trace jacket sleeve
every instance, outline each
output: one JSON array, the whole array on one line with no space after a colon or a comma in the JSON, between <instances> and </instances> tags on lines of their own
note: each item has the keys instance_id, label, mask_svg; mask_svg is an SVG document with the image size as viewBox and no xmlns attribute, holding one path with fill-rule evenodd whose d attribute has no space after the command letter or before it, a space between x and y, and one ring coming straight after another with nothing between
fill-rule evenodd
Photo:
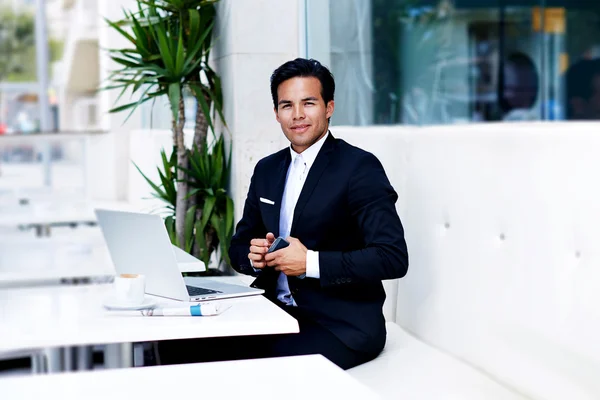
<instances>
[{"instance_id":1,"label":"jacket sleeve","mask_svg":"<svg viewBox=\"0 0 600 400\"><path fill-rule=\"evenodd\" d=\"M235 234L232 238L229 253L232 266L237 272L248 275L257 276L260 272L253 268L248 257L250 245L250 241L254 238L258 238L265 237L267 233L263 223L256 193L256 179L258 164L252 176L248 193L244 207L243 216L237 225Z\"/></svg>"},{"instance_id":2,"label":"jacket sleeve","mask_svg":"<svg viewBox=\"0 0 600 400\"><path fill-rule=\"evenodd\" d=\"M382 165L374 155L367 153L359 162L349 182L348 193L348 202L351 215L362 233L364 248L347 252L325 251L319 252L320 276L320 283L322 287L329 287L347 284L366 283L374 283L382 280L400 278L406 274L408 269L408 255L403 228L395 207L398 196L390 184Z\"/></svg>"}]
</instances>

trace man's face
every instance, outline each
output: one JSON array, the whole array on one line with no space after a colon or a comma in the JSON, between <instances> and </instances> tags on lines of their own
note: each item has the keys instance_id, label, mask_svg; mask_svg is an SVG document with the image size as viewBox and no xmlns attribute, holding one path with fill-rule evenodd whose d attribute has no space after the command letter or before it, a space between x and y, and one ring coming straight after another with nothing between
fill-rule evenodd
<instances>
[{"instance_id":1,"label":"man's face","mask_svg":"<svg viewBox=\"0 0 600 400\"><path fill-rule=\"evenodd\" d=\"M334 101L330 101L326 106L321 94L321 83L316 77L295 77L282 82L277 89L278 99L278 105L275 110L276 118L280 124L283 132L291 144L294 151L301 153L324 136L328 130L328 120L334 112Z\"/></svg>"}]
</instances>

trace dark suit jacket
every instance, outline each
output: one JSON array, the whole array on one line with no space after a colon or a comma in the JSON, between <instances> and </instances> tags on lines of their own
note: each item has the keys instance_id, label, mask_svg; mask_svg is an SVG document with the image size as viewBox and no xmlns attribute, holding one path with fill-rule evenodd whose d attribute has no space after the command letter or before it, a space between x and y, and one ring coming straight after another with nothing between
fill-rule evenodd
<instances>
[{"instance_id":1,"label":"dark suit jacket","mask_svg":"<svg viewBox=\"0 0 600 400\"><path fill-rule=\"evenodd\" d=\"M408 266L408 257L402 224L394 207L398 197L391 185L379 160L373 155L329 134L309 172L295 208L290 236L298 238L309 250L319 251L320 279L288 277L291 292L302 314L328 329L350 348L369 353L379 353L385 344L386 331L382 310L385 294L381 281L405 276ZM281 203L291 158L289 147L259 161L255 168L241 220L238 225L230 247L230 256L234 269L241 273L257 276L254 286L265 289L267 297L274 299L278 272L268 267L256 274L248 259L250 241L254 238L264 238L269 231L278 236ZM260 201L261 196L276 203L272 205Z\"/></svg>"}]
</instances>

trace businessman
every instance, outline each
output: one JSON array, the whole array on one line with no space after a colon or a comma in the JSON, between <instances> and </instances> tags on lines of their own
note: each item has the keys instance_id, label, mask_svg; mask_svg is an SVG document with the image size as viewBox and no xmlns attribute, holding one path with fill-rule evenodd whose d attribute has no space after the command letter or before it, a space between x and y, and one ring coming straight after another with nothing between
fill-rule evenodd
<instances>
[{"instance_id":1,"label":"businessman","mask_svg":"<svg viewBox=\"0 0 600 400\"><path fill-rule=\"evenodd\" d=\"M311 354L321 354L345 370L375 358L385 346L386 332L382 307L386 297L381 280L403 277L407 272L408 258L402 225L394 206L398 197L388 180L381 164L375 156L334 137L329 131L329 122L334 110L334 79L329 70L317 61L298 58L282 65L271 75L271 87L275 116L290 146L259 161L252 176L242 218L238 225L230 247L230 256L233 268L241 273L256 276L253 286L264 289L267 297L298 320L300 332L296 334L240 338L236 340L220 339L203 349L218 348L222 359L269 357ZM268 249L278 235L288 239L290 246L267 255Z\"/></svg>"}]
</instances>

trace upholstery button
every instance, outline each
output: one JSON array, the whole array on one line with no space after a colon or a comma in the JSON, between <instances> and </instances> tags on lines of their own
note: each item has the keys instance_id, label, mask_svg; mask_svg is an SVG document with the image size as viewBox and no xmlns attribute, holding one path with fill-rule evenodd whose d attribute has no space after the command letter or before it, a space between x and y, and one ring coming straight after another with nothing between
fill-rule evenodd
<instances>
[{"instance_id":1,"label":"upholstery button","mask_svg":"<svg viewBox=\"0 0 600 400\"><path fill-rule=\"evenodd\" d=\"M576 251L575 253L575 257L578 258L582 257L581 256L581 252L580 251Z\"/></svg>"},{"instance_id":2,"label":"upholstery button","mask_svg":"<svg viewBox=\"0 0 600 400\"><path fill-rule=\"evenodd\" d=\"M499 236L499 239L503 241L504 241L506 237L505 238L505 234L501 233Z\"/></svg>"},{"instance_id":3,"label":"upholstery button","mask_svg":"<svg viewBox=\"0 0 600 400\"><path fill-rule=\"evenodd\" d=\"M448 229L449 229L450 225L449 222L446 222L444 225L445 228Z\"/></svg>"}]
</instances>

